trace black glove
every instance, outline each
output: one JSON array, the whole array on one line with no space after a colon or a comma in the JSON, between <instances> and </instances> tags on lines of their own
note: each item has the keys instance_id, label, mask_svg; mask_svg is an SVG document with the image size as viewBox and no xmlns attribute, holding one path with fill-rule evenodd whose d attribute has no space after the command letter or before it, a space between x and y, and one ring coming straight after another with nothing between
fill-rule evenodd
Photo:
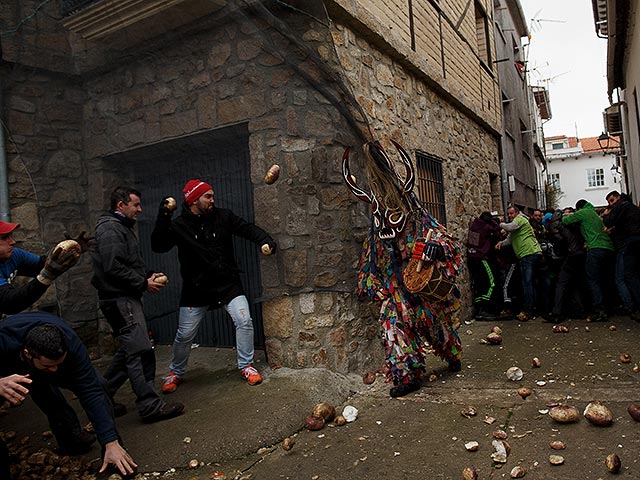
<instances>
[{"instance_id":1,"label":"black glove","mask_svg":"<svg viewBox=\"0 0 640 480\"><path fill-rule=\"evenodd\" d=\"M176 201L173 197L169 196L162 197L159 207L158 218L171 218L173 214L177 207Z\"/></svg>"},{"instance_id":2,"label":"black glove","mask_svg":"<svg viewBox=\"0 0 640 480\"><path fill-rule=\"evenodd\" d=\"M74 240L80 245L81 249L81 253L84 253L88 251L92 251L96 243L95 237L86 236L86 231L82 231L76 238L73 238L66 230L63 234L66 240Z\"/></svg>"},{"instance_id":3,"label":"black glove","mask_svg":"<svg viewBox=\"0 0 640 480\"><path fill-rule=\"evenodd\" d=\"M49 253L44 266L39 275L41 281L47 285L49 285L59 276L76 264L82 253L80 244L72 240L67 240L60 243Z\"/></svg>"}]
</instances>

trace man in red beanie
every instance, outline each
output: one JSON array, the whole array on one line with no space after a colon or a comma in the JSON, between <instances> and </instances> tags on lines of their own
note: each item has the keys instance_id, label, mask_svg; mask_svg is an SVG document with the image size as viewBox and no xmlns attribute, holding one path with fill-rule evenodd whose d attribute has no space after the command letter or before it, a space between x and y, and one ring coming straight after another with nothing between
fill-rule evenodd
<instances>
[{"instance_id":1,"label":"man in red beanie","mask_svg":"<svg viewBox=\"0 0 640 480\"><path fill-rule=\"evenodd\" d=\"M88 239L84 238L84 231L78 238L80 249L62 249L57 246L53 249L48 256L40 256L19 248L15 247L16 242L13 236L14 229L20 228L20 224L4 222L0 222L0 316L18 313L32 306L45 292L57 277L76 264L81 254L86 248ZM16 276L26 276L34 279L18 288L12 283Z\"/></svg>"},{"instance_id":2,"label":"man in red beanie","mask_svg":"<svg viewBox=\"0 0 640 480\"><path fill-rule=\"evenodd\" d=\"M238 365L243 379L251 385L259 384L262 380L260 373L254 368L254 330L248 302L243 290L231 240L234 235L247 239L261 246L262 254L269 255L275 252L276 243L264 230L234 214L231 210L214 207L214 189L207 183L197 179L188 181L183 190L185 200L182 214L172 221L173 210L169 208L166 199L162 201L154 230L151 237L152 249L158 253L167 252L177 246L183 284L180 301L179 323L173 347L173 357L170 367L170 374L165 380L161 390L165 393L172 393L183 380L192 344L201 322L209 308L224 307L235 324Z\"/></svg>"}]
</instances>

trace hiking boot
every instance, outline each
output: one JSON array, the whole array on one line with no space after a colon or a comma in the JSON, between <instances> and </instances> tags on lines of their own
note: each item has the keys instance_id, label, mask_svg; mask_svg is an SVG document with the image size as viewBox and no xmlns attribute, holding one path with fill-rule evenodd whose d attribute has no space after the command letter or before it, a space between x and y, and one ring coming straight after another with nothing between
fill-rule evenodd
<instances>
[{"instance_id":1,"label":"hiking boot","mask_svg":"<svg viewBox=\"0 0 640 480\"><path fill-rule=\"evenodd\" d=\"M175 392L178 386L183 382L182 377L177 376L171 372L164 380L163 384L161 388L162 393L167 394Z\"/></svg>"},{"instance_id":2,"label":"hiking boot","mask_svg":"<svg viewBox=\"0 0 640 480\"><path fill-rule=\"evenodd\" d=\"M461 371L461 361L460 359L450 360L448 367L448 370L452 372L457 372Z\"/></svg>"},{"instance_id":3,"label":"hiking boot","mask_svg":"<svg viewBox=\"0 0 640 480\"><path fill-rule=\"evenodd\" d=\"M57 452L60 455L74 456L77 455L83 455L87 453L92 449L92 445L96 440L95 434L82 430L74 433L63 443L60 443Z\"/></svg>"},{"instance_id":4,"label":"hiking boot","mask_svg":"<svg viewBox=\"0 0 640 480\"><path fill-rule=\"evenodd\" d=\"M184 411L184 404L177 402L175 403L167 403L162 406L156 413L142 417L143 423L152 423L173 418L181 415Z\"/></svg>"},{"instance_id":5,"label":"hiking boot","mask_svg":"<svg viewBox=\"0 0 640 480\"><path fill-rule=\"evenodd\" d=\"M401 397L406 395L412 392L420 389L421 385L420 380L412 380L406 383L403 383L390 389L390 396L394 398Z\"/></svg>"},{"instance_id":6,"label":"hiking boot","mask_svg":"<svg viewBox=\"0 0 640 480\"><path fill-rule=\"evenodd\" d=\"M250 366L244 367L241 371L242 379L246 380L249 385L256 385L262 382L262 377L260 374L253 366L249 365Z\"/></svg>"}]
</instances>

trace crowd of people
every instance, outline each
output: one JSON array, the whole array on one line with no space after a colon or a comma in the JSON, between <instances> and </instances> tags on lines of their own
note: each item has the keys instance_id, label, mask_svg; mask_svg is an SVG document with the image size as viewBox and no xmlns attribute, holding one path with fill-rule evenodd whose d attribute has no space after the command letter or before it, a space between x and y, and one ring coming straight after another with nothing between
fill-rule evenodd
<instances>
[{"instance_id":1,"label":"crowd of people","mask_svg":"<svg viewBox=\"0 0 640 480\"><path fill-rule=\"evenodd\" d=\"M113 401L115 393L128 380L135 395L138 414L144 423L167 420L183 414L185 407L181 402L165 402L155 387L156 361L143 310L143 293L159 294L169 279L161 272L149 271L144 265L135 226L141 207L141 192L129 187L118 187L111 193L108 211L98 219L94 237L80 236L57 244L48 255L40 256L16 247L14 233L20 224L0 221L0 400L6 405L19 406L28 395L47 417L60 454L77 455L88 453L97 439L103 450L102 472L112 465L123 475L133 474L137 465L125 448L116 428L115 418L126 413L126 407ZM240 376L250 385L260 384L263 378L254 366L253 322L240 279L232 243L233 235L245 238L259 245L264 256L274 254L276 247L274 240L263 230L226 209L215 206L213 187L202 180L190 180L183 189L184 201L181 215L172 220L177 203L170 196L162 199L151 241L153 250L162 253L177 247L183 283L177 332L170 371L161 388L163 393L172 393L183 380L191 344L207 309L224 307L235 324ZM24 312L37 302L57 278L72 268L86 251L90 251L93 270L92 284L97 290L100 310L111 327L118 347L107 370L101 374L95 370L85 346L73 329L57 316L40 311ZM69 390L75 394L92 424L95 434L82 427L74 409L66 399L60 388ZM6 445L0 439L0 480L11 479L11 459ZM32 278L26 282L15 282L17 276Z\"/></svg>"},{"instance_id":2,"label":"crowd of people","mask_svg":"<svg viewBox=\"0 0 640 480\"><path fill-rule=\"evenodd\" d=\"M640 322L640 279L638 275L640 236L640 210L627 195L613 191L606 195L607 207L598 210L584 199L577 201L575 207L544 211L535 208L528 217L515 206L508 207L506 222L496 214L484 212L470 223L467 243L469 272L471 277L475 318L482 320L514 317L523 322L538 316L556 324L570 318L587 318L593 321L606 321L611 314L625 314Z\"/></svg>"}]
</instances>

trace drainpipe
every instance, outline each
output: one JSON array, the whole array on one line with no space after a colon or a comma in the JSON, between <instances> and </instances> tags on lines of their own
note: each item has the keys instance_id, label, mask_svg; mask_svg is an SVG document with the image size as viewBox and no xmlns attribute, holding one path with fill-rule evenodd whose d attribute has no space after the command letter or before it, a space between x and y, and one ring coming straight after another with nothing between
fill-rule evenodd
<instances>
[{"instance_id":1,"label":"drainpipe","mask_svg":"<svg viewBox=\"0 0 640 480\"><path fill-rule=\"evenodd\" d=\"M505 160L503 154L503 150L502 143L503 139L501 136L498 146L499 163L500 173L501 192L503 213L505 220L507 217L508 199L509 195L508 182L508 173L506 169L506 165Z\"/></svg>"},{"instance_id":2,"label":"drainpipe","mask_svg":"<svg viewBox=\"0 0 640 480\"><path fill-rule=\"evenodd\" d=\"M10 204L8 178L8 169L5 144L4 129L4 123L0 121L0 221L10 222ZM3 91L2 84L0 81L0 119L3 111L2 94Z\"/></svg>"}]
</instances>

